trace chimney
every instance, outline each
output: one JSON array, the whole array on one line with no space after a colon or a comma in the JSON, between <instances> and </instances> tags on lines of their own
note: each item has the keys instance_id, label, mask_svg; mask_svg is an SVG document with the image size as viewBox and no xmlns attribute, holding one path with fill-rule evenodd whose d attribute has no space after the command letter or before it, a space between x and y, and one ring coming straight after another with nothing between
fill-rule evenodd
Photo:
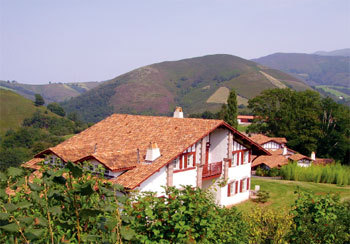
<instances>
[{"instance_id":1,"label":"chimney","mask_svg":"<svg viewBox=\"0 0 350 244\"><path fill-rule=\"evenodd\" d=\"M176 107L176 108L173 115L174 118L183 118L183 111L181 107Z\"/></svg>"},{"instance_id":2,"label":"chimney","mask_svg":"<svg viewBox=\"0 0 350 244\"><path fill-rule=\"evenodd\" d=\"M314 161L316 158L315 152L312 152L311 155L311 159Z\"/></svg>"},{"instance_id":3,"label":"chimney","mask_svg":"<svg viewBox=\"0 0 350 244\"><path fill-rule=\"evenodd\" d=\"M146 156L145 160L149 162L151 162L155 160L159 157L161 156L160 151L158 147L157 143L153 143L151 142L147 150L146 155Z\"/></svg>"},{"instance_id":4,"label":"chimney","mask_svg":"<svg viewBox=\"0 0 350 244\"><path fill-rule=\"evenodd\" d=\"M283 149L283 156L287 155L288 151L286 146L284 146Z\"/></svg>"}]
</instances>

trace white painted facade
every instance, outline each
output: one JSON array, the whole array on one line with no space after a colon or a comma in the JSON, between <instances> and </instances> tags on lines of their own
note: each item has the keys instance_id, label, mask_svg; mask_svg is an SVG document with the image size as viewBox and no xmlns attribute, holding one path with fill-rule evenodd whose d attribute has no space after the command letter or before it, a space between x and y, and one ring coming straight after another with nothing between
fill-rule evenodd
<instances>
[{"instance_id":1,"label":"white painted facade","mask_svg":"<svg viewBox=\"0 0 350 244\"><path fill-rule=\"evenodd\" d=\"M311 161L306 159L301 159L303 160L299 160L297 163L298 166L303 167L307 167L311 166L312 162Z\"/></svg>"},{"instance_id":2,"label":"white painted facade","mask_svg":"<svg viewBox=\"0 0 350 244\"><path fill-rule=\"evenodd\" d=\"M273 149L271 150L275 149L279 149L283 148L283 145L275 142L273 141L269 141L271 142L268 142L264 144L262 144L262 147L266 149Z\"/></svg>"},{"instance_id":3,"label":"white painted facade","mask_svg":"<svg viewBox=\"0 0 350 244\"><path fill-rule=\"evenodd\" d=\"M166 167L162 167L159 171L155 173L140 185L139 187L135 188L135 190L140 190L141 192L152 191L150 192L154 192L158 195L156 196L162 196L166 193L164 193L164 188L161 186L166 186L167 180L166 182L167 176L166 171Z\"/></svg>"}]
</instances>

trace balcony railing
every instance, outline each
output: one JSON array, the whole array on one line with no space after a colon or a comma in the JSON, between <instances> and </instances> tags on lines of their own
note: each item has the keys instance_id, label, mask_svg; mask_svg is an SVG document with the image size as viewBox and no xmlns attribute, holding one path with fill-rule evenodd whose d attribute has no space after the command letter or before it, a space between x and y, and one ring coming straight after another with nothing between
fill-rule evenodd
<instances>
[{"instance_id":1,"label":"balcony railing","mask_svg":"<svg viewBox=\"0 0 350 244\"><path fill-rule=\"evenodd\" d=\"M203 166L203 170L202 177L204 178L219 175L221 175L222 171L222 162L218 162L214 163L211 163Z\"/></svg>"}]
</instances>

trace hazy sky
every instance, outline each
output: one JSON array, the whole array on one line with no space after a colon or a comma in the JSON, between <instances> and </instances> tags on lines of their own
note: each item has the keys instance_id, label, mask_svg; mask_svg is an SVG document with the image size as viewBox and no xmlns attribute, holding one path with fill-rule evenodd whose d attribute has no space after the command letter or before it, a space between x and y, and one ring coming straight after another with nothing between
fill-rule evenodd
<instances>
[{"instance_id":1,"label":"hazy sky","mask_svg":"<svg viewBox=\"0 0 350 244\"><path fill-rule=\"evenodd\" d=\"M301 52L310 53L320 50L327 51L350 47L350 0L145 0L141 1L131 0L11 0L0 0L0 79L36 84L54 82L99 81L109 79L144 65L164 61L180 59L219 53L231 54L249 59L263 56L277 52Z\"/></svg>"}]
</instances>

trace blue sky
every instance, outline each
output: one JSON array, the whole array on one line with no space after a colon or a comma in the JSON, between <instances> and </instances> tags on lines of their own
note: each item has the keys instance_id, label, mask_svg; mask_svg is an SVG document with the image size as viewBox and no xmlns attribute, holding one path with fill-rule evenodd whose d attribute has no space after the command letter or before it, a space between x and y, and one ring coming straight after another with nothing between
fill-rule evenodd
<instances>
[{"instance_id":1,"label":"blue sky","mask_svg":"<svg viewBox=\"0 0 350 244\"><path fill-rule=\"evenodd\" d=\"M310 53L321 50L327 51L350 47L350 1L346 0L152 0L142 1L130 0L126 1L108 0L0 0L0 80L15 80L19 82L37 84L56 82L100 81L112 78L141 66L158 62L221 53L230 54L249 59L263 56L277 52L299 52Z\"/></svg>"}]
</instances>

